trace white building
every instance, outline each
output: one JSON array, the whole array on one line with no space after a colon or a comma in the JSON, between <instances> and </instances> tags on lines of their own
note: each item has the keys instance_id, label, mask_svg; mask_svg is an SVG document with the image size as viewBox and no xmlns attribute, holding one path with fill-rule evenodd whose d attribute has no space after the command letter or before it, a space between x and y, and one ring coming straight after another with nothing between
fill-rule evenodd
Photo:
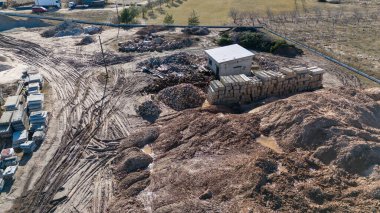
<instances>
[{"instance_id":1,"label":"white building","mask_svg":"<svg viewBox=\"0 0 380 213\"><path fill-rule=\"evenodd\" d=\"M239 74L243 74L250 75L253 58L254 54L248 50L239 45L235 44L231 45L212 49L205 51L208 57L208 65L213 72L218 76L235 75Z\"/></svg>"}]
</instances>

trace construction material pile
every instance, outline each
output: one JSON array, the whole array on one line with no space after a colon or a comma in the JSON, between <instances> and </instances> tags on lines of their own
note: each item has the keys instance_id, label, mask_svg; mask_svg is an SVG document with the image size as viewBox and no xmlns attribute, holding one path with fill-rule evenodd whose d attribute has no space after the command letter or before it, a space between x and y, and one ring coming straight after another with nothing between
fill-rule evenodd
<instances>
[{"instance_id":1,"label":"construction material pile","mask_svg":"<svg viewBox=\"0 0 380 213\"><path fill-rule=\"evenodd\" d=\"M17 148L19 148L21 144L27 141L28 139L28 131L26 130L22 130L24 131L15 131L12 136L12 147Z\"/></svg>"},{"instance_id":2,"label":"construction material pile","mask_svg":"<svg viewBox=\"0 0 380 213\"><path fill-rule=\"evenodd\" d=\"M142 39L136 38L132 41L122 42L118 44L119 46L119 51L124 52L151 52L156 51L160 52L164 51L173 50L179 49L191 46L194 42L192 40L188 38L180 39L175 39L173 40L162 37L164 36L153 34L151 34L146 36Z\"/></svg>"},{"instance_id":3,"label":"construction material pile","mask_svg":"<svg viewBox=\"0 0 380 213\"><path fill-rule=\"evenodd\" d=\"M37 82L33 83L29 83L29 85L27 87L28 94L35 94L40 93L40 84Z\"/></svg>"},{"instance_id":4,"label":"construction material pile","mask_svg":"<svg viewBox=\"0 0 380 213\"><path fill-rule=\"evenodd\" d=\"M39 131L35 131L32 136L32 140L36 142L42 142L45 138L45 134L44 130L37 130ZM42 129L44 129L43 127Z\"/></svg>"},{"instance_id":5,"label":"construction material pile","mask_svg":"<svg viewBox=\"0 0 380 213\"><path fill-rule=\"evenodd\" d=\"M195 26L193 27L189 27L182 29L182 32L189 35L207 35L211 32L210 31L209 29L204 27L199 27Z\"/></svg>"},{"instance_id":6,"label":"construction material pile","mask_svg":"<svg viewBox=\"0 0 380 213\"><path fill-rule=\"evenodd\" d=\"M47 115L48 115L47 111L36 111L38 112L33 112L31 113L29 118L30 122L30 131L44 131L47 124Z\"/></svg>"},{"instance_id":7,"label":"construction material pile","mask_svg":"<svg viewBox=\"0 0 380 213\"><path fill-rule=\"evenodd\" d=\"M150 100L144 102L143 103L136 107L136 113L140 115L140 116L144 118L147 117L153 117L158 118L161 112L162 112L158 105L152 101Z\"/></svg>"},{"instance_id":8,"label":"construction material pile","mask_svg":"<svg viewBox=\"0 0 380 213\"><path fill-rule=\"evenodd\" d=\"M83 33L93 35L91 34L99 33L103 30L102 29L98 27L93 26L91 27L84 28L79 24L70 21L66 21L45 31L40 35L45 38L54 37L73 36L77 36L83 34Z\"/></svg>"},{"instance_id":9,"label":"construction material pile","mask_svg":"<svg viewBox=\"0 0 380 213\"><path fill-rule=\"evenodd\" d=\"M318 89L322 87L322 77L324 70L317 67L312 67L308 68L304 67L291 67L289 68L281 68L279 72L271 71L261 71L255 72L253 77L248 77L245 75L221 76L219 80L212 81L209 86L207 100L213 104L233 104L238 103L242 104L274 96L284 96L296 93L297 92L308 91Z\"/></svg>"},{"instance_id":10,"label":"construction material pile","mask_svg":"<svg viewBox=\"0 0 380 213\"><path fill-rule=\"evenodd\" d=\"M14 111L11 121L11 125L13 129L13 130L17 131L21 131L25 129L27 129L29 121L28 118L27 114L24 109L20 109L16 111Z\"/></svg>"},{"instance_id":11,"label":"construction material pile","mask_svg":"<svg viewBox=\"0 0 380 213\"><path fill-rule=\"evenodd\" d=\"M28 96L27 101L27 106L30 112L39 111L43 109L44 98L44 94L38 93L40 94L32 94Z\"/></svg>"},{"instance_id":12,"label":"construction material pile","mask_svg":"<svg viewBox=\"0 0 380 213\"><path fill-rule=\"evenodd\" d=\"M138 68L142 71L147 73L151 73L160 77L165 77L169 75L173 75L182 76L200 71L205 62L204 58L182 52L171 55L159 58L160 57L154 57L139 63Z\"/></svg>"},{"instance_id":13,"label":"construction material pile","mask_svg":"<svg viewBox=\"0 0 380 213\"><path fill-rule=\"evenodd\" d=\"M164 103L168 106L178 111L191 108L195 108L201 106L204 102L206 97L202 90L190 84L180 84L175 86L166 88L162 90L158 93L158 99Z\"/></svg>"},{"instance_id":14,"label":"construction material pile","mask_svg":"<svg viewBox=\"0 0 380 213\"><path fill-rule=\"evenodd\" d=\"M11 125L11 120L13 113L12 111L5 111L2 115L0 119L0 138L6 138L11 137L12 133Z\"/></svg>"},{"instance_id":15,"label":"construction material pile","mask_svg":"<svg viewBox=\"0 0 380 213\"><path fill-rule=\"evenodd\" d=\"M21 144L20 143L20 148L22 149L24 153L30 153L34 152L34 151L37 146L34 140L30 140L25 142Z\"/></svg>"},{"instance_id":16,"label":"construction material pile","mask_svg":"<svg viewBox=\"0 0 380 213\"><path fill-rule=\"evenodd\" d=\"M14 96L9 96L6 100L5 104L4 105L5 110L8 111L12 111L17 110L19 104L22 104L25 100L23 96L16 95Z\"/></svg>"},{"instance_id":17,"label":"construction material pile","mask_svg":"<svg viewBox=\"0 0 380 213\"><path fill-rule=\"evenodd\" d=\"M29 83L30 84L34 83L38 83L40 88L41 89L43 85L44 81L42 75L39 73L36 73L32 74L28 74L26 75L28 76L24 77L25 81Z\"/></svg>"}]
</instances>

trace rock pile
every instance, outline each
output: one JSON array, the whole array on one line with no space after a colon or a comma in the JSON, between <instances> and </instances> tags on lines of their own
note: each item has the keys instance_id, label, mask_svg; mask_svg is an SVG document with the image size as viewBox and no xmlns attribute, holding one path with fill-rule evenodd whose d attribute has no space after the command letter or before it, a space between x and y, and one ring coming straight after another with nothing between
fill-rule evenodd
<instances>
[{"instance_id":1,"label":"rock pile","mask_svg":"<svg viewBox=\"0 0 380 213\"><path fill-rule=\"evenodd\" d=\"M204 103L205 99L205 94L198 88L190 84L180 84L175 86L166 88L162 90L158 93L158 99L164 103L168 106L178 111L191 108L195 108L200 106Z\"/></svg>"},{"instance_id":2,"label":"rock pile","mask_svg":"<svg viewBox=\"0 0 380 213\"><path fill-rule=\"evenodd\" d=\"M293 67L289 68L281 68L280 72L270 71L261 71L255 72L253 77L247 77L245 74L229 76L221 76L219 80L211 81L208 91L208 101L213 104L230 104L239 103L243 104L273 96L284 96L298 92L314 90L322 87L322 76L324 72L321 68L315 67L305 68L307 67Z\"/></svg>"},{"instance_id":3,"label":"rock pile","mask_svg":"<svg viewBox=\"0 0 380 213\"><path fill-rule=\"evenodd\" d=\"M203 27L187 27L182 30L183 33L190 35L208 35L210 32L211 31L207 28Z\"/></svg>"},{"instance_id":4,"label":"rock pile","mask_svg":"<svg viewBox=\"0 0 380 213\"><path fill-rule=\"evenodd\" d=\"M166 39L162 36L153 34L149 35L148 35L143 39L141 39L137 38L132 41L131 40L126 42L119 43L119 51L124 52L151 52L156 51L160 52L165 51L179 49L191 46L194 42L192 40L188 38L175 40L170 40Z\"/></svg>"}]
</instances>

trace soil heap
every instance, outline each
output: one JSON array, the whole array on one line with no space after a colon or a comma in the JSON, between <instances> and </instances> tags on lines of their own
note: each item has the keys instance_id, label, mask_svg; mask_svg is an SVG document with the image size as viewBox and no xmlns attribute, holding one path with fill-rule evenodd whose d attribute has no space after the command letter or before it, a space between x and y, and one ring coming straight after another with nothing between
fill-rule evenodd
<instances>
[{"instance_id":1,"label":"soil heap","mask_svg":"<svg viewBox=\"0 0 380 213\"><path fill-rule=\"evenodd\" d=\"M363 91L340 88L299 94L256 108L249 113L239 114L228 114L206 109L193 109L181 111L176 116L157 120L160 134L156 140L157 133L152 135L151 131L142 131L138 137L132 137L121 145L128 149L135 144L142 144L134 140L152 143L154 156L150 169L143 169L150 161L148 157L142 158L135 149L130 155L134 159L142 159L141 169L125 173L123 185L118 190L114 204L110 208L110 212L177 212L180 208L181 212L271 212L275 211L292 212L334 212L353 211L372 212L380 208L380 177L379 173L380 157L380 104L374 91L367 93ZM125 164L120 163L115 166L116 170ZM122 162L126 162L125 158L121 156Z\"/></svg>"},{"instance_id":2,"label":"soil heap","mask_svg":"<svg viewBox=\"0 0 380 213\"><path fill-rule=\"evenodd\" d=\"M180 84L175 86L166 88L162 90L158 93L158 100L162 101L164 103L175 110L180 111L186 109L198 107L202 105L204 103L205 99L205 95L202 90L190 84Z\"/></svg>"}]
</instances>

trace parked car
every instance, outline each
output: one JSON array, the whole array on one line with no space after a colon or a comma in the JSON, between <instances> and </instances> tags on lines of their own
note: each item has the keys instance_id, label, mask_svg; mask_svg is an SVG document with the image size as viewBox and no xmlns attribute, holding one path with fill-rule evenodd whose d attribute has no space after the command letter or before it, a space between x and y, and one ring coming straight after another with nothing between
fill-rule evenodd
<instances>
[{"instance_id":1,"label":"parked car","mask_svg":"<svg viewBox=\"0 0 380 213\"><path fill-rule=\"evenodd\" d=\"M45 7L39 6L35 6L33 7L32 8L32 12L35 13L41 13L48 12L48 11Z\"/></svg>"}]
</instances>

